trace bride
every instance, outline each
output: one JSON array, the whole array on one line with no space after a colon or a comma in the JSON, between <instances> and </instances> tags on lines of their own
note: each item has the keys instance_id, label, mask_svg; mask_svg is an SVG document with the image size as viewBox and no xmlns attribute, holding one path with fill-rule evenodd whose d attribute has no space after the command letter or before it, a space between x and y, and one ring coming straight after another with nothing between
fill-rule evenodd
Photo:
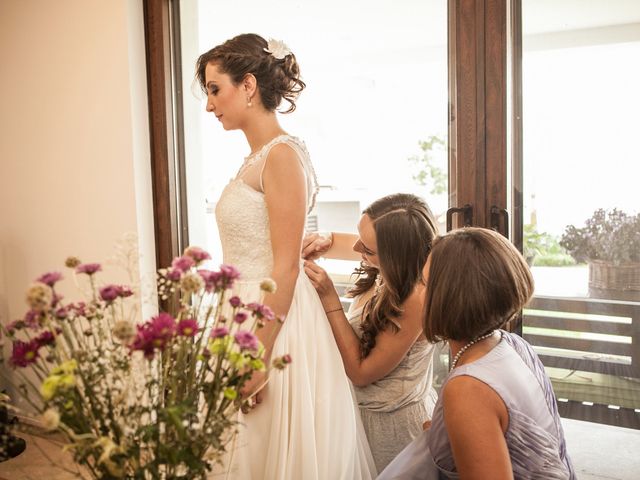
<instances>
[{"instance_id":1,"label":"bride","mask_svg":"<svg viewBox=\"0 0 640 480\"><path fill-rule=\"evenodd\" d=\"M214 114L225 130L241 129L245 135L250 149L235 178L225 188L218 202L216 213L225 263L235 265L243 275L237 293L245 301L259 300L260 283L266 276L275 280L278 289L263 300L277 315L285 317L284 323L270 322L258 332L265 347L266 359L289 353L293 362L283 371L275 371L267 380L254 375L249 392L262 388L254 397L259 404L247 414L240 413L241 428L226 469L227 478L259 480L337 480L372 479L377 474L341 358L317 293L301 267L300 254L306 216L313 206L317 189L316 178L304 142L282 130L275 114L283 99L290 105L284 114L295 110L295 99L305 86L295 57L284 43L272 40L268 42L256 34L241 34L201 55L197 62L197 78L207 97L207 111Z\"/></svg>"}]
</instances>

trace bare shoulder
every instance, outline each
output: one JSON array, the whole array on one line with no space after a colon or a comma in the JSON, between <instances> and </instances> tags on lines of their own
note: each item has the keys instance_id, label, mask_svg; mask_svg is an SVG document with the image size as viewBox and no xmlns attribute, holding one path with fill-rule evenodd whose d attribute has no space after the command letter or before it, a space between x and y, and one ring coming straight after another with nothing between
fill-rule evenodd
<instances>
[{"instance_id":1,"label":"bare shoulder","mask_svg":"<svg viewBox=\"0 0 640 480\"><path fill-rule=\"evenodd\" d=\"M297 153L291 146L286 143L278 143L271 148L265 160L266 162L266 166L265 170L273 170L284 169L288 171L295 170L302 172L302 166Z\"/></svg>"},{"instance_id":2,"label":"bare shoulder","mask_svg":"<svg viewBox=\"0 0 640 480\"><path fill-rule=\"evenodd\" d=\"M271 148L265 160L262 175L262 181L265 194L273 193L274 189L280 191L284 189L289 190L293 189L298 190L304 189L305 185L305 174L303 168L296 152L293 148L285 143L278 143ZM275 188L269 188L270 186Z\"/></svg>"},{"instance_id":3,"label":"bare shoulder","mask_svg":"<svg viewBox=\"0 0 640 480\"><path fill-rule=\"evenodd\" d=\"M507 408L504 402L497 392L487 384L477 378L467 375L460 375L447 382L443 390L443 404L446 417L451 418L464 418L477 417L478 415L497 418L499 419L502 426L506 427L508 420L508 413Z\"/></svg>"},{"instance_id":4,"label":"bare shoulder","mask_svg":"<svg viewBox=\"0 0 640 480\"><path fill-rule=\"evenodd\" d=\"M404 323L408 323L412 325L418 325L421 329L423 318L422 319L425 293L425 289L423 285L420 284L415 287L413 292L406 299L402 306L403 312L400 320Z\"/></svg>"}]
</instances>

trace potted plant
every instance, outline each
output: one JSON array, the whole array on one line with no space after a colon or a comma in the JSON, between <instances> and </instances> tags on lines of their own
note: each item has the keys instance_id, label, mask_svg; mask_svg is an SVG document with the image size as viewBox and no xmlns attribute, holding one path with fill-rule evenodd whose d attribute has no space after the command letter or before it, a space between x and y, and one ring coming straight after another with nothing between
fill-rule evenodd
<instances>
[{"instance_id":1,"label":"potted plant","mask_svg":"<svg viewBox=\"0 0 640 480\"><path fill-rule=\"evenodd\" d=\"M616 297L622 299L636 299L640 297L640 214L630 215L618 209L607 211L599 208L585 223L585 227L577 228L572 225L567 226L559 244L579 263L589 263L589 288L599 294L610 292ZM616 292L625 293L617 296Z\"/></svg>"}]
</instances>

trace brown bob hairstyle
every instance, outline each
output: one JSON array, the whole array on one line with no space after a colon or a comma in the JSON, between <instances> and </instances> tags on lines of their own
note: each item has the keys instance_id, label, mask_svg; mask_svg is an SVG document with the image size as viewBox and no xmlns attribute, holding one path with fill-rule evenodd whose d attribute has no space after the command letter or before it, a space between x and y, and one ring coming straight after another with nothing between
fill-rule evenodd
<instances>
[{"instance_id":1,"label":"brown bob hairstyle","mask_svg":"<svg viewBox=\"0 0 640 480\"><path fill-rule=\"evenodd\" d=\"M503 326L527 304L533 294L534 282L530 271L523 257L509 241L497 232L485 228L466 227L437 238L434 242L428 263L427 282L423 327L426 338L432 342L447 340L469 341Z\"/></svg>"}]
</instances>

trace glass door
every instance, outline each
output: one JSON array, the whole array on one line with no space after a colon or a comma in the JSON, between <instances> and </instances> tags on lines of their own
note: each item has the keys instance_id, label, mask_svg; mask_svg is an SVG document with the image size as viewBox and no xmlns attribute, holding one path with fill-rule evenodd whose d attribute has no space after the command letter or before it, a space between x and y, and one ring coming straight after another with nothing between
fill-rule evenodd
<instances>
[{"instance_id":1,"label":"glass door","mask_svg":"<svg viewBox=\"0 0 640 480\"><path fill-rule=\"evenodd\" d=\"M563 417L640 429L640 218L638 188L640 149L638 142L640 99L640 3L632 1L595 0L590 2L522 0L521 29L521 69L515 68L514 103L512 172L516 172L512 187L514 238L521 238L524 253L532 269L536 283L535 298L523 316L522 333L538 352L551 378Z\"/></svg>"},{"instance_id":2,"label":"glass door","mask_svg":"<svg viewBox=\"0 0 640 480\"><path fill-rule=\"evenodd\" d=\"M180 28L183 95L184 139L189 243L202 246L212 253L214 263L222 260L214 212L221 192L249 152L241 131L225 132L213 116L205 112L205 100L193 82L195 61L200 54L237 34L251 32L283 40L296 55L307 87L300 97L294 114L278 116L285 130L305 140L321 186L316 204L307 221L307 230L354 232L362 210L378 197L397 192L415 193L426 199L444 232L448 197L447 145L448 137L447 2L436 0L327 1L319 3L288 0L274 4L251 0L240 8L233 2L180 0ZM337 260L321 260L341 289L348 288L357 262ZM444 375L444 368L436 372Z\"/></svg>"}]
</instances>

